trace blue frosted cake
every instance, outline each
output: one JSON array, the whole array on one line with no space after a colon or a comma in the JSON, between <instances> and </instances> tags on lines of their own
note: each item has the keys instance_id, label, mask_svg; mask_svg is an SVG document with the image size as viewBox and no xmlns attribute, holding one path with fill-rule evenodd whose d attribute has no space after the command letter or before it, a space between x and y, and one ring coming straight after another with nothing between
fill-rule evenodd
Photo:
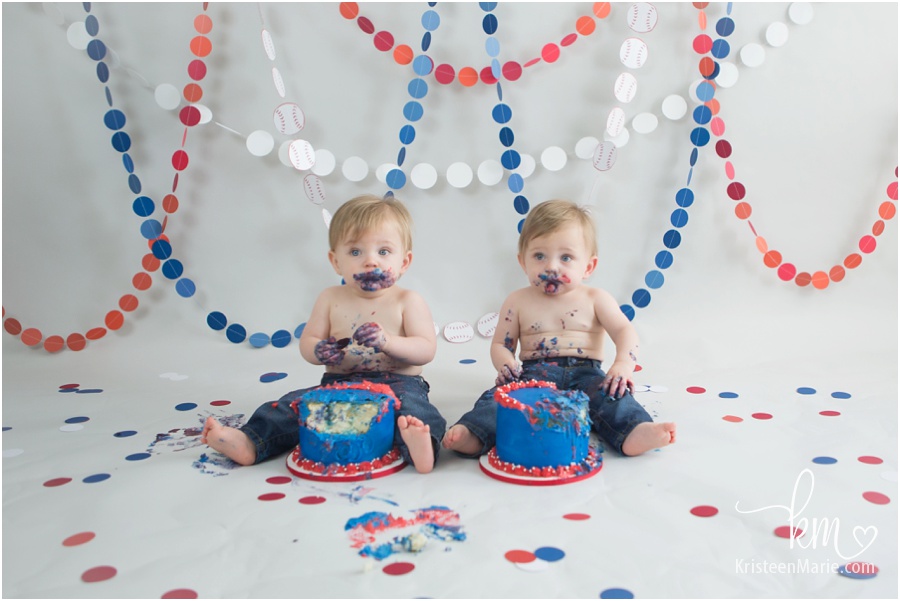
<instances>
[{"instance_id":1,"label":"blue frosted cake","mask_svg":"<svg viewBox=\"0 0 900 601\"><path fill-rule=\"evenodd\" d=\"M389 386L365 382L337 384L316 388L306 393L292 405L298 414L299 430L298 465L305 470L322 474L346 475L378 469L397 460L398 453L393 444L395 412L401 405Z\"/></svg>"},{"instance_id":2,"label":"blue frosted cake","mask_svg":"<svg viewBox=\"0 0 900 601\"><path fill-rule=\"evenodd\" d=\"M591 471L597 462L596 452L589 446L591 420L588 413L588 397L584 392L577 390L560 391L551 383L532 380L528 382L514 382L498 388L495 392L495 400L498 404L496 431L496 446L489 454L488 460L493 467L504 472L520 476L567 478Z\"/></svg>"}]
</instances>

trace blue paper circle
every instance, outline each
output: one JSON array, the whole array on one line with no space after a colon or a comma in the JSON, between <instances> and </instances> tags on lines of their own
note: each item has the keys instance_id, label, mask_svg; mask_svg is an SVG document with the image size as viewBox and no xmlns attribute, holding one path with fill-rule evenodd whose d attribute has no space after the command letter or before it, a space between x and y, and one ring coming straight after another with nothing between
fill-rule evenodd
<instances>
[{"instance_id":1,"label":"blue paper circle","mask_svg":"<svg viewBox=\"0 0 900 601\"><path fill-rule=\"evenodd\" d=\"M512 112L509 106L499 102L492 110L492 116L495 122L499 124L504 124L510 121L512 116Z\"/></svg>"},{"instance_id":2,"label":"blue paper circle","mask_svg":"<svg viewBox=\"0 0 900 601\"><path fill-rule=\"evenodd\" d=\"M559 561L565 557L565 553L560 549L552 547L542 547L534 551L534 555L538 558L545 561L552 562Z\"/></svg>"},{"instance_id":3,"label":"blue paper circle","mask_svg":"<svg viewBox=\"0 0 900 601\"><path fill-rule=\"evenodd\" d=\"M424 110L421 104L416 101L410 101L403 107L403 114L406 119L413 122L417 121L423 117Z\"/></svg>"},{"instance_id":4,"label":"blue paper circle","mask_svg":"<svg viewBox=\"0 0 900 601\"><path fill-rule=\"evenodd\" d=\"M489 56L493 58L498 56L500 51L500 46L499 42L495 37L491 36L486 39L485 46L486 51Z\"/></svg>"},{"instance_id":5,"label":"blue paper circle","mask_svg":"<svg viewBox=\"0 0 900 601\"><path fill-rule=\"evenodd\" d=\"M479 2L479 7L486 12L490 12L496 8L498 4L497 2Z\"/></svg>"},{"instance_id":6,"label":"blue paper circle","mask_svg":"<svg viewBox=\"0 0 900 601\"><path fill-rule=\"evenodd\" d=\"M140 196L135 199L132 207L135 214L141 217L148 217L153 214L155 207L153 200L145 196Z\"/></svg>"},{"instance_id":7,"label":"blue paper circle","mask_svg":"<svg viewBox=\"0 0 900 601\"><path fill-rule=\"evenodd\" d=\"M89 57L96 61L103 59L106 54L106 48L104 43L98 39L93 39L88 44L86 50Z\"/></svg>"},{"instance_id":8,"label":"blue paper circle","mask_svg":"<svg viewBox=\"0 0 900 601\"><path fill-rule=\"evenodd\" d=\"M811 395L816 394L816 390L814 388L808 387L800 387L797 389L797 393L805 395Z\"/></svg>"},{"instance_id":9,"label":"blue paper circle","mask_svg":"<svg viewBox=\"0 0 900 601\"><path fill-rule=\"evenodd\" d=\"M681 188L676 194L676 204L681 207L686 208L692 205L694 201L694 193L688 188Z\"/></svg>"},{"instance_id":10,"label":"blue paper circle","mask_svg":"<svg viewBox=\"0 0 900 601\"><path fill-rule=\"evenodd\" d=\"M695 166L699 156L699 151L697 148L693 148L692 151L689 162L691 167Z\"/></svg>"},{"instance_id":11,"label":"blue paper circle","mask_svg":"<svg viewBox=\"0 0 900 601\"><path fill-rule=\"evenodd\" d=\"M408 92L411 97L417 99L424 98L428 92L428 86L425 80L421 78L413 78L408 85Z\"/></svg>"},{"instance_id":12,"label":"blue paper circle","mask_svg":"<svg viewBox=\"0 0 900 601\"><path fill-rule=\"evenodd\" d=\"M114 436L118 438L124 438L133 436L137 434L137 431L131 430L124 430L126 431L121 431L114 433Z\"/></svg>"},{"instance_id":13,"label":"blue paper circle","mask_svg":"<svg viewBox=\"0 0 900 601\"><path fill-rule=\"evenodd\" d=\"M656 270L652 270L646 274L645 279L645 284L651 289L657 289L661 287L664 283L664 277L661 272Z\"/></svg>"},{"instance_id":14,"label":"blue paper circle","mask_svg":"<svg viewBox=\"0 0 900 601\"><path fill-rule=\"evenodd\" d=\"M693 118L696 123L700 125L704 125L710 122L713 115L711 109L705 105L700 105L695 108L693 114Z\"/></svg>"},{"instance_id":15,"label":"blue paper circle","mask_svg":"<svg viewBox=\"0 0 900 601\"><path fill-rule=\"evenodd\" d=\"M838 460L834 458L826 456L820 456L812 459L812 462L817 464L828 465L837 463Z\"/></svg>"},{"instance_id":16,"label":"blue paper circle","mask_svg":"<svg viewBox=\"0 0 900 601\"><path fill-rule=\"evenodd\" d=\"M696 146L699 147L705 146L710 140L710 135L707 129L699 127L692 130L690 138L692 143Z\"/></svg>"},{"instance_id":17,"label":"blue paper circle","mask_svg":"<svg viewBox=\"0 0 900 601\"><path fill-rule=\"evenodd\" d=\"M509 175L508 182L508 187L511 192L515 194L521 192L524 188L524 178L519 174L515 173Z\"/></svg>"},{"instance_id":18,"label":"blue paper circle","mask_svg":"<svg viewBox=\"0 0 900 601\"><path fill-rule=\"evenodd\" d=\"M124 152L128 151L131 145L131 140L127 133L122 131L118 131L111 136L111 143L113 148L119 152Z\"/></svg>"},{"instance_id":19,"label":"blue paper circle","mask_svg":"<svg viewBox=\"0 0 900 601\"><path fill-rule=\"evenodd\" d=\"M398 153L397 163L398 167L402 167L403 163L405 162L406 154L406 146L402 147Z\"/></svg>"},{"instance_id":20,"label":"blue paper circle","mask_svg":"<svg viewBox=\"0 0 900 601\"><path fill-rule=\"evenodd\" d=\"M134 172L134 163L132 159L128 153L124 153L122 157L123 165L125 169L129 174Z\"/></svg>"},{"instance_id":21,"label":"blue paper circle","mask_svg":"<svg viewBox=\"0 0 900 601\"><path fill-rule=\"evenodd\" d=\"M163 263L161 271L166 278L173 280L177 280L183 273L184 269L182 263L176 259L168 259Z\"/></svg>"},{"instance_id":22,"label":"blue paper circle","mask_svg":"<svg viewBox=\"0 0 900 601\"><path fill-rule=\"evenodd\" d=\"M86 422L90 420L90 418L85 416L77 416L79 417L74 417L66 419L64 423L70 424L74 424Z\"/></svg>"},{"instance_id":23,"label":"blue paper circle","mask_svg":"<svg viewBox=\"0 0 900 601\"><path fill-rule=\"evenodd\" d=\"M101 83L105 83L108 81L110 73L108 65L104 62L98 62L96 71L98 79Z\"/></svg>"},{"instance_id":24,"label":"blue paper circle","mask_svg":"<svg viewBox=\"0 0 900 601\"><path fill-rule=\"evenodd\" d=\"M141 453L136 453L126 456L125 459L129 461L137 461L146 459L151 457L150 453L143 452Z\"/></svg>"},{"instance_id":25,"label":"blue paper circle","mask_svg":"<svg viewBox=\"0 0 900 601\"><path fill-rule=\"evenodd\" d=\"M726 58L730 52L730 46L726 40L719 39L712 43L711 53L715 58L722 59Z\"/></svg>"},{"instance_id":26,"label":"blue paper circle","mask_svg":"<svg viewBox=\"0 0 900 601\"><path fill-rule=\"evenodd\" d=\"M502 127L499 133L499 138L503 146L507 148L511 147L513 145L515 137L513 131L508 127Z\"/></svg>"},{"instance_id":27,"label":"blue paper circle","mask_svg":"<svg viewBox=\"0 0 900 601\"><path fill-rule=\"evenodd\" d=\"M648 290L642 289L636 289L632 296L632 302L635 307L639 308L643 308L650 304L651 296Z\"/></svg>"},{"instance_id":28,"label":"blue paper circle","mask_svg":"<svg viewBox=\"0 0 900 601\"><path fill-rule=\"evenodd\" d=\"M386 176L386 182L389 187L396 190L403 188L406 182L406 177L404 172L399 169L391 169Z\"/></svg>"},{"instance_id":29,"label":"blue paper circle","mask_svg":"<svg viewBox=\"0 0 900 601\"><path fill-rule=\"evenodd\" d=\"M525 196L519 195L514 198L514 207L517 213L523 215L529 212L530 207L529 202Z\"/></svg>"},{"instance_id":30,"label":"blue paper circle","mask_svg":"<svg viewBox=\"0 0 900 601\"><path fill-rule=\"evenodd\" d=\"M287 377L287 373L281 372L271 372L261 375L259 379L261 383L268 383L280 380Z\"/></svg>"},{"instance_id":31,"label":"blue paper circle","mask_svg":"<svg viewBox=\"0 0 900 601\"><path fill-rule=\"evenodd\" d=\"M194 282L187 278L181 278L176 282L175 287L176 292L183 298L189 298L196 293L196 286Z\"/></svg>"},{"instance_id":32,"label":"blue paper circle","mask_svg":"<svg viewBox=\"0 0 900 601\"><path fill-rule=\"evenodd\" d=\"M664 250L656 254L655 261L655 265L660 269L666 269L671 266L674 260L674 257L672 253Z\"/></svg>"},{"instance_id":33,"label":"blue paper circle","mask_svg":"<svg viewBox=\"0 0 900 601\"><path fill-rule=\"evenodd\" d=\"M159 237L162 232L162 225L158 220L152 219L148 219L141 223L140 231L143 237L149 240L153 240Z\"/></svg>"},{"instance_id":34,"label":"blue paper circle","mask_svg":"<svg viewBox=\"0 0 900 601\"><path fill-rule=\"evenodd\" d=\"M426 55L420 55L415 57L412 63L413 69L416 75L423 76L430 74L433 68L434 64L431 58Z\"/></svg>"},{"instance_id":35,"label":"blue paper circle","mask_svg":"<svg viewBox=\"0 0 900 601\"><path fill-rule=\"evenodd\" d=\"M103 473L99 473L87 477L83 479L83 483L96 483L104 481L110 478L110 474Z\"/></svg>"},{"instance_id":36,"label":"blue paper circle","mask_svg":"<svg viewBox=\"0 0 900 601\"><path fill-rule=\"evenodd\" d=\"M99 31L99 24L96 16L92 15L88 15L85 20L84 24L87 32L92 38L97 35Z\"/></svg>"},{"instance_id":37,"label":"blue paper circle","mask_svg":"<svg viewBox=\"0 0 900 601\"><path fill-rule=\"evenodd\" d=\"M734 398L738 398L739 394L732 392L721 392L718 396L721 398L732 399Z\"/></svg>"},{"instance_id":38,"label":"blue paper circle","mask_svg":"<svg viewBox=\"0 0 900 601\"><path fill-rule=\"evenodd\" d=\"M437 12L432 10L428 10L423 13L421 21L422 27L427 31L435 31L439 27L440 23L440 17Z\"/></svg>"},{"instance_id":39,"label":"blue paper circle","mask_svg":"<svg viewBox=\"0 0 900 601\"><path fill-rule=\"evenodd\" d=\"M686 210L680 209L676 209L671 215L671 223L674 227L679 228L683 227L687 224L688 220L688 214Z\"/></svg>"},{"instance_id":40,"label":"blue paper circle","mask_svg":"<svg viewBox=\"0 0 900 601\"><path fill-rule=\"evenodd\" d=\"M129 188L132 192L136 194L140 194L142 188L140 180L135 174L130 174L128 177L128 182Z\"/></svg>"},{"instance_id":41,"label":"blue paper circle","mask_svg":"<svg viewBox=\"0 0 900 601\"><path fill-rule=\"evenodd\" d=\"M189 411L196 408L198 404L191 402L184 402L186 403L181 403L175 406L176 411Z\"/></svg>"},{"instance_id":42,"label":"blue paper circle","mask_svg":"<svg viewBox=\"0 0 900 601\"><path fill-rule=\"evenodd\" d=\"M227 320L226 316L222 312L214 311L209 313L207 317L207 323L211 329L218 331L225 329L227 324Z\"/></svg>"},{"instance_id":43,"label":"blue paper circle","mask_svg":"<svg viewBox=\"0 0 900 601\"><path fill-rule=\"evenodd\" d=\"M705 81L698 85L696 92L697 97L703 102L706 102L712 100L715 94L715 88L709 82Z\"/></svg>"},{"instance_id":44,"label":"blue paper circle","mask_svg":"<svg viewBox=\"0 0 900 601\"><path fill-rule=\"evenodd\" d=\"M521 234L522 229L524 224L525 219L524 218L520 220L517 225L517 231Z\"/></svg>"},{"instance_id":45,"label":"blue paper circle","mask_svg":"<svg viewBox=\"0 0 900 601\"><path fill-rule=\"evenodd\" d=\"M669 249L675 249L680 245L681 241L681 234L676 230L668 230L663 237L663 242L665 247Z\"/></svg>"},{"instance_id":46,"label":"blue paper circle","mask_svg":"<svg viewBox=\"0 0 900 601\"><path fill-rule=\"evenodd\" d=\"M256 348L262 348L268 345L270 341L269 336L264 333L258 332L250 335L249 340L250 345Z\"/></svg>"},{"instance_id":47,"label":"blue paper circle","mask_svg":"<svg viewBox=\"0 0 900 601\"><path fill-rule=\"evenodd\" d=\"M498 27L498 21L495 15L491 14L487 14L483 19L482 23L483 31L488 35L493 35L497 31Z\"/></svg>"},{"instance_id":48,"label":"blue paper circle","mask_svg":"<svg viewBox=\"0 0 900 601\"><path fill-rule=\"evenodd\" d=\"M726 37L733 33L735 29L735 23L731 18L727 17L723 17L718 20L715 27L717 33L721 36Z\"/></svg>"},{"instance_id":49,"label":"blue paper circle","mask_svg":"<svg viewBox=\"0 0 900 601\"><path fill-rule=\"evenodd\" d=\"M635 316L635 312L634 308L629 305L620 305L620 309L623 313L628 319L629 321L633 321Z\"/></svg>"},{"instance_id":50,"label":"blue paper circle","mask_svg":"<svg viewBox=\"0 0 900 601\"><path fill-rule=\"evenodd\" d=\"M425 32L422 39L421 46L423 52L426 52L429 48L432 40L432 36L431 32Z\"/></svg>"},{"instance_id":51,"label":"blue paper circle","mask_svg":"<svg viewBox=\"0 0 900 601\"><path fill-rule=\"evenodd\" d=\"M618 588L609 588L611 589L606 589L600 593L599 598L604 599L634 599L634 594L626 589Z\"/></svg>"},{"instance_id":52,"label":"blue paper circle","mask_svg":"<svg viewBox=\"0 0 900 601\"><path fill-rule=\"evenodd\" d=\"M294 337L298 339L301 337L306 325L306 322L305 322L298 325L294 332Z\"/></svg>"},{"instance_id":53,"label":"blue paper circle","mask_svg":"<svg viewBox=\"0 0 900 601\"><path fill-rule=\"evenodd\" d=\"M287 346L292 341L292 337L289 331L283 330L278 330L272 334L271 339L271 343L274 347L278 348L282 348Z\"/></svg>"},{"instance_id":54,"label":"blue paper circle","mask_svg":"<svg viewBox=\"0 0 900 601\"><path fill-rule=\"evenodd\" d=\"M119 130L124 127L126 120L124 113L116 109L110 109L104 116L104 123L108 129L115 130Z\"/></svg>"},{"instance_id":55,"label":"blue paper circle","mask_svg":"<svg viewBox=\"0 0 900 601\"><path fill-rule=\"evenodd\" d=\"M851 398L851 394L844 392L836 391L831 394L832 397L838 399L847 399Z\"/></svg>"},{"instance_id":56,"label":"blue paper circle","mask_svg":"<svg viewBox=\"0 0 900 601\"><path fill-rule=\"evenodd\" d=\"M240 343L244 341L246 337L246 332L245 328L241 325L236 323L229 326L226 330L226 336L228 340L235 344Z\"/></svg>"},{"instance_id":57,"label":"blue paper circle","mask_svg":"<svg viewBox=\"0 0 900 601\"><path fill-rule=\"evenodd\" d=\"M169 241L160 238L154 241L151 247L152 254L159 260L168 260L172 255L172 247Z\"/></svg>"},{"instance_id":58,"label":"blue paper circle","mask_svg":"<svg viewBox=\"0 0 900 601\"><path fill-rule=\"evenodd\" d=\"M511 171L517 168L521 162L521 157L517 151L510 149L503 152L501 156L501 163L504 168Z\"/></svg>"},{"instance_id":59,"label":"blue paper circle","mask_svg":"<svg viewBox=\"0 0 900 601\"><path fill-rule=\"evenodd\" d=\"M415 128L411 125L407 124L402 127L399 134L399 138L401 143L405 145L411 144L414 141L416 134Z\"/></svg>"}]
</instances>

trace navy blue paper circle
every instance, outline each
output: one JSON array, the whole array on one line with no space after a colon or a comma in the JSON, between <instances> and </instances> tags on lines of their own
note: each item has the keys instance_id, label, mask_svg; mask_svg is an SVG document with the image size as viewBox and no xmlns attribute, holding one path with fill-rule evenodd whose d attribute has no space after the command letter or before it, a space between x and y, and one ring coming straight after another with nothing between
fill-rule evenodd
<instances>
[{"instance_id":1,"label":"navy blue paper circle","mask_svg":"<svg viewBox=\"0 0 900 601\"><path fill-rule=\"evenodd\" d=\"M106 127L112 130L118 130L123 128L126 121L124 113L116 109L110 109L104 116L104 123Z\"/></svg>"},{"instance_id":2,"label":"navy blue paper circle","mask_svg":"<svg viewBox=\"0 0 900 601\"><path fill-rule=\"evenodd\" d=\"M169 279L176 280L182 275L184 270L181 262L176 259L168 259L163 264L161 269L164 276Z\"/></svg>"},{"instance_id":3,"label":"navy blue paper circle","mask_svg":"<svg viewBox=\"0 0 900 601\"><path fill-rule=\"evenodd\" d=\"M89 57L97 61L103 59L106 54L106 46L100 39L93 39L88 44L86 49Z\"/></svg>"},{"instance_id":4,"label":"navy blue paper circle","mask_svg":"<svg viewBox=\"0 0 900 601\"><path fill-rule=\"evenodd\" d=\"M726 37L733 33L735 29L735 23L731 18L727 17L723 17L717 21L715 28L717 33L721 36Z\"/></svg>"},{"instance_id":5,"label":"navy blue paper circle","mask_svg":"<svg viewBox=\"0 0 900 601\"><path fill-rule=\"evenodd\" d=\"M499 103L493 108L492 112L492 116L495 122L502 124L509 122L512 116L512 112L508 105L502 104L504 103Z\"/></svg>"},{"instance_id":6,"label":"navy blue paper circle","mask_svg":"<svg viewBox=\"0 0 900 601\"><path fill-rule=\"evenodd\" d=\"M226 316L222 312L214 311L209 313L207 317L207 323L211 329L218 331L225 329L227 324L227 320Z\"/></svg>"},{"instance_id":7,"label":"navy blue paper circle","mask_svg":"<svg viewBox=\"0 0 900 601\"><path fill-rule=\"evenodd\" d=\"M514 142L515 137L513 132L511 128L507 127L502 127L499 133L499 138L503 146L508 148L512 146Z\"/></svg>"},{"instance_id":8,"label":"navy blue paper circle","mask_svg":"<svg viewBox=\"0 0 900 601\"><path fill-rule=\"evenodd\" d=\"M511 149L504 152L501 156L501 163L506 169L511 171L515 169L519 166L521 162L521 158L518 152Z\"/></svg>"},{"instance_id":9,"label":"navy blue paper circle","mask_svg":"<svg viewBox=\"0 0 900 601\"><path fill-rule=\"evenodd\" d=\"M111 143L115 150L122 152L128 151L131 145L131 140L127 133L120 131L118 131L111 136Z\"/></svg>"},{"instance_id":10,"label":"navy blue paper circle","mask_svg":"<svg viewBox=\"0 0 900 601\"><path fill-rule=\"evenodd\" d=\"M141 196L136 198L133 204L133 212L140 217L148 217L153 214L155 207L154 202L149 197Z\"/></svg>"},{"instance_id":11,"label":"navy blue paper circle","mask_svg":"<svg viewBox=\"0 0 900 601\"><path fill-rule=\"evenodd\" d=\"M514 202L514 207L517 212L522 215L527 214L530 208L529 202L525 196L520 195L515 197Z\"/></svg>"},{"instance_id":12,"label":"navy blue paper circle","mask_svg":"<svg viewBox=\"0 0 900 601\"><path fill-rule=\"evenodd\" d=\"M228 340L236 344L244 341L246 337L246 330L242 325L238 324L231 324L226 330L226 336Z\"/></svg>"},{"instance_id":13,"label":"navy blue paper circle","mask_svg":"<svg viewBox=\"0 0 900 601\"><path fill-rule=\"evenodd\" d=\"M671 252L664 250L656 254L655 260L655 264L658 268L662 269L666 269L672 265L674 260L674 256Z\"/></svg>"},{"instance_id":14,"label":"navy blue paper circle","mask_svg":"<svg viewBox=\"0 0 900 601\"><path fill-rule=\"evenodd\" d=\"M498 21L495 15L491 14L487 14L483 19L482 25L484 32L488 35L493 35L497 31L498 25Z\"/></svg>"},{"instance_id":15,"label":"navy blue paper circle","mask_svg":"<svg viewBox=\"0 0 900 601\"><path fill-rule=\"evenodd\" d=\"M172 255L172 247L171 243L164 239L159 239L154 241L151 246L151 252L157 259L164 260L169 259Z\"/></svg>"},{"instance_id":16,"label":"navy blue paper circle","mask_svg":"<svg viewBox=\"0 0 900 601\"><path fill-rule=\"evenodd\" d=\"M283 330L278 330L272 334L271 339L271 343L274 347L278 348L282 348L288 346L292 339L290 332Z\"/></svg>"},{"instance_id":17,"label":"navy blue paper circle","mask_svg":"<svg viewBox=\"0 0 900 601\"><path fill-rule=\"evenodd\" d=\"M663 242L665 247L669 249L675 249L680 245L681 241L681 234L676 230L668 230L663 237Z\"/></svg>"},{"instance_id":18,"label":"navy blue paper circle","mask_svg":"<svg viewBox=\"0 0 900 601\"><path fill-rule=\"evenodd\" d=\"M722 59L726 58L730 52L730 46L727 41L722 39L718 39L713 43L712 48L710 52L715 58Z\"/></svg>"}]
</instances>

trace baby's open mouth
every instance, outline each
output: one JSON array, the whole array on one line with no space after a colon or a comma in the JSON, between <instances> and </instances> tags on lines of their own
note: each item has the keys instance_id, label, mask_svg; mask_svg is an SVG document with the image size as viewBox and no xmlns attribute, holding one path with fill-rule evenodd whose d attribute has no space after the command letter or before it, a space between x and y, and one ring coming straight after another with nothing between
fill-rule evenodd
<instances>
[{"instance_id":1,"label":"baby's open mouth","mask_svg":"<svg viewBox=\"0 0 900 601\"><path fill-rule=\"evenodd\" d=\"M550 294L554 294L559 291L560 287L564 284L570 283L570 279L565 275L560 275L555 272L549 272L539 275L539 282L536 284L543 286L546 293Z\"/></svg>"},{"instance_id":2,"label":"baby's open mouth","mask_svg":"<svg viewBox=\"0 0 900 601\"><path fill-rule=\"evenodd\" d=\"M374 270L353 275L354 281L358 282L361 288L365 291L373 291L388 288L394 285L395 281L393 274L390 270L386 271L382 271L379 267Z\"/></svg>"}]
</instances>

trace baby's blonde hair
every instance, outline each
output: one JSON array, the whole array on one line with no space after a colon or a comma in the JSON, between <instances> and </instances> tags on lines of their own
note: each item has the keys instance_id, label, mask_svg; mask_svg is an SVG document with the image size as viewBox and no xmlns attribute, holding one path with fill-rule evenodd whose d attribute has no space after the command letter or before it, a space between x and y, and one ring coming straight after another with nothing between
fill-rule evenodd
<instances>
[{"instance_id":1,"label":"baby's blonde hair","mask_svg":"<svg viewBox=\"0 0 900 601\"><path fill-rule=\"evenodd\" d=\"M586 247L592 256L597 256L597 246L594 222L587 208L579 206L571 201L558 199L542 202L530 211L524 222L518 243L519 254L524 254L529 243L536 238L550 234L564 227L574 224L582 228Z\"/></svg>"},{"instance_id":2,"label":"baby's blonde hair","mask_svg":"<svg viewBox=\"0 0 900 601\"><path fill-rule=\"evenodd\" d=\"M398 227L405 252L412 250L412 217L402 202L392 196L382 197L371 194L366 194L354 198L342 204L334 214L329 229L329 240L330 248L333 252L342 241L355 239L362 233L381 225L386 221L392 219Z\"/></svg>"}]
</instances>

